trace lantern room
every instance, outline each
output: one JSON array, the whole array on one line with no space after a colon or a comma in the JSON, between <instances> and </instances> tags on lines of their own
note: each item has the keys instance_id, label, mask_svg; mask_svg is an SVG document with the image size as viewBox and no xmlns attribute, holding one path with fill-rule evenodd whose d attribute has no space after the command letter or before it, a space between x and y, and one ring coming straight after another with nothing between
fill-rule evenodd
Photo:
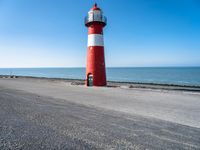
<instances>
[{"instance_id":1,"label":"lantern room","mask_svg":"<svg viewBox=\"0 0 200 150\"><path fill-rule=\"evenodd\" d=\"M92 9L88 12L88 16L85 17L85 24L87 27L91 25L91 23L97 22L103 25L104 26L106 26L107 20L105 16L103 16L103 13L101 9L97 7L97 6L96 2Z\"/></svg>"}]
</instances>

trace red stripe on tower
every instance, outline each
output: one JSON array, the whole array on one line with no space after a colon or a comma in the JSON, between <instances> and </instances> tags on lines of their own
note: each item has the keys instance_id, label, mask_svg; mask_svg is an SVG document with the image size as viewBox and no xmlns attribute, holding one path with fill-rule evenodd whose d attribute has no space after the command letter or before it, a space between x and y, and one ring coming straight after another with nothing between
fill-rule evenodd
<instances>
[{"instance_id":1,"label":"red stripe on tower","mask_svg":"<svg viewBox=\"0 0 200 150\"><path fill-rule=\"evenodd\" d=\"M105 16L104 18L103 13L101 9L97 7L97 4L95 4L93 8L88 12L88 16L85 19L85 24L87 28L88 26L88 49L87 58L86 77L86 85L89 86L106 86L106 72L105 65L104 48L103 29L106 25L107 22Z\"/></svg>"}]
</instances>

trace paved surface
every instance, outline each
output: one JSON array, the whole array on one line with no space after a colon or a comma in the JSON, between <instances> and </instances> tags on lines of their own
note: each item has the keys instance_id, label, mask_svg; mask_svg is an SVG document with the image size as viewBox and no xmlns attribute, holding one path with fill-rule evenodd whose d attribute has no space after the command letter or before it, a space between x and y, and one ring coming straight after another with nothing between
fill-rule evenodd
<instances>
[{"instance_id":1,"label":"paved surface","mask_svg":"<svg viewBox=\"0 0 200 150\"><path fill-rule=\"evenodd\" d=\"M107 110L100 108L90 107L60 99L58 99L32 94L18 90L15 90L0 88L0 150L15 149L22 149L26 150L31 149L105 149L153 149L151 150L162 149L200 149L200 128L191 127L148 117L143 117L139 115L131 115L111 110Z\"/></svg>"},{"instance_id":2,"label":"paved surface","mask_svg":"<svg viewBox=\"0 0 200 150\"><path fill-rule=\"evenodd\" d=\"M21 90L26 92L35 94L43 96L51 97L57 99L62 99L71 102L88 106L98 107L100 108L123 112L131 115L135 115L135 114L148 117L153 117L159 119L193 127L200 128L200 93L198 92L169 91L165 90L136 89L118 88L87 88L83 86L74 86L70 85L70 82L54 81L50 80L38 79L29 79L25 78L23 79L19 78L17 79L0 79L0 88L8 89Z\"/></svg>"}]
</instances>

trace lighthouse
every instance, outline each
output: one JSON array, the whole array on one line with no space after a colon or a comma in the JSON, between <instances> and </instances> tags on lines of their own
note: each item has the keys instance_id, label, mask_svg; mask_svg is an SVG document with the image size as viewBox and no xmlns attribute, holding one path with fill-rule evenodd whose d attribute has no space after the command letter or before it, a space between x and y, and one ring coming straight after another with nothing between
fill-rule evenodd
<instances>
[{"instance_id":1,"label":"lighthouse","mask_svg":"<svg viewBox=\"0 0 200 150\"><path fill-rule=\"evenodd\" d=\"M85 21L85 25L88 29L88 44L87 57L86 76L86 86L106 86L107 83L106 78L105 60L104 51L104 46L103 29L106 25L107 24L107 20L105 16L103 16L103 13L101 9L97 7L97 6L96 2L92 9L88 12L88 16L86 16Z\"/></svg>"}]
</instances>

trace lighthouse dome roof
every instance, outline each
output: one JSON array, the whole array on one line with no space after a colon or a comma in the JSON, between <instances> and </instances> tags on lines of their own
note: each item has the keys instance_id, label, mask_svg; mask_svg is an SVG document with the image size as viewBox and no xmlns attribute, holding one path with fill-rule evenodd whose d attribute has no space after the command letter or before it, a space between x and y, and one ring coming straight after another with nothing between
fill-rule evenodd
<instances>
[{"instance_id":1,"label":"lighthouse dome roof","mask_svg":"<svg viewBox=\"0 0 200 150\"><path fill-rule=\"evenodd\" d=\"M100 7L99 9L96 2L91 10L92 11L98 10L101 11Z\"/></svg>"}]
</instances>

